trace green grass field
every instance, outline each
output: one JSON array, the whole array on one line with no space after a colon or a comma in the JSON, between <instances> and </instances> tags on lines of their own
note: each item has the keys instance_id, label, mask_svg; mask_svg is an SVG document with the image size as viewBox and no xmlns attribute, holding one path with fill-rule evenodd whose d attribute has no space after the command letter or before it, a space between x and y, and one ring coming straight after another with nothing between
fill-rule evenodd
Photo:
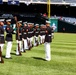
<instances>
[{"instance_id":1,"label":"green grass field","mask_svg":"<svg viewBox=\"0 0 76 75\"><path fill-rule=\"evenodd\" d=\"M32 50L30 51L25 52L27 53L22 53L22 56L16 56L15 54L16 46L16 42L14 38L13 46L11 54L13 59L7 59L3 58L4 60L4 64L0 64L0 75L76 75L76 34L60 33L55 33L55 37L52 42L51 44L52 56L52 60L50 61L45 61L43 60L45 56L44 47L44 45L41 45L37 47L32 48ZM5 54L6 45L4 47L3 56L4 58Z\"/></svg>"}]
</instances>

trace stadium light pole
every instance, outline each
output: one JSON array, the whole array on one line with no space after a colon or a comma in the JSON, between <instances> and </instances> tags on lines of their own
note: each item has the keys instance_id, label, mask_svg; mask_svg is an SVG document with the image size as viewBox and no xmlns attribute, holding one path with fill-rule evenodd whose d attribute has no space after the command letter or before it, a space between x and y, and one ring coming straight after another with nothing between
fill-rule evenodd
<instances>
[{"instance_id":1,"label":"stadium light pole","mask_svg":"<svg viewBox=\"0 0 76 75\"><path fill-rule=\"evenodd\" d=\"M50 16L51 10L51 5L50 7L51 1L52 0L47 0L47 8L48 18L50 21L51 14Z\"/></svg>"}]
</instances>

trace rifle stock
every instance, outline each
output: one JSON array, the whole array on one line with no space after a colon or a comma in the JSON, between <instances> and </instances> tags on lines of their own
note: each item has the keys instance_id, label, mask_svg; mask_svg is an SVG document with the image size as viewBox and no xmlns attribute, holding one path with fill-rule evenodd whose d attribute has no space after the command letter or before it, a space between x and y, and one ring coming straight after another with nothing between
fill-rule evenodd
<instances>
[{"instance_id":1,"label":"rifle stock","mask_svg":"<svg viewBox=\"0 0 76 75\"><path fill-rule=\"evenodd\" d=\"M18 47L19 55L22 55L20 49L19 43L18 42Z\"/></svg>"},{"instance_id":2,"label":"rifle stock","mask_svg":"<svg viewBox=\"0 0 76 75\"><path fill-rule=\"evenodd\" d=\"M4 59L3 61L2 56L1 45L0 48L0 63L4 63Z\"/></svg>"},{"instance_id":3,"label":"rifle stock","mask_svg":"<svg viewBox=\"0 0 76 75\"><path fill-rule=\"evenodd\" d=\"M19 35L19 25L17 24L19 24L17 20L17 17L15 17L16 25L16 29L17 27L16 33L18 33L18 41L19 41L19 38L20 38ZM19 55L22 55L20 49L20 47L19 42L18 43L18 49Z\"/></svg>"},{"instance_id":4,"label":"rifle stock","mask_svg":"<svg viewBox=\"0 0 76 75\"><path fill-rule=\"evenodd\" d=\"M24 45L24 41L22 41L23 43L23 50L25 53Z\"/></svg>"}]
</instances>

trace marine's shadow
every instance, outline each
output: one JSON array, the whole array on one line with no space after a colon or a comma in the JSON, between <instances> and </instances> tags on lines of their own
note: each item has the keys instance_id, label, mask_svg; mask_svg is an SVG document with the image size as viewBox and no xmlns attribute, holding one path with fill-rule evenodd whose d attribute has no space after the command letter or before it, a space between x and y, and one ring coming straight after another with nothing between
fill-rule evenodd
<instances>
[{"instance_id":1,"label":"marine's shadow","mask_svg":"<svg viewBox=\"0 0 76 75\"><path fill-rule=\"evenodd\" d=\"M11 53L11 55L16 55L16 53Z\"/></svg>"},{"instance_id":2,"label":"marine's shadow","mask_svg":"<svg viewBox=\"0 0 76 75\"><path fill-rule=\"evenodd\" d=\"M45 61L45 59L40 57L31 57L37 60L41 60Z\"/></svg>"},{"instance_id":3,"label":"marine's shadow","mask_svg":"<svg viewBox=\"0 0 76 75\"><path fill-rule=\"evenodd\" d=\"M2 55L2 58L5 58L5 55Z\"/></svg>"}]
</instances>

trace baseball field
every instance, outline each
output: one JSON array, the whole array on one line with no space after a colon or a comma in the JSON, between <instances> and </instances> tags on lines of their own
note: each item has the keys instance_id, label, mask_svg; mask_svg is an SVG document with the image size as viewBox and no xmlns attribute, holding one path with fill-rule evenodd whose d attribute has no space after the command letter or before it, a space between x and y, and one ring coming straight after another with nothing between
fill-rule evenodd
<instances>
[{"instance_id":1,"label":"baseball field","mask_svg":"<svg viewBox=\"0 0 76 75\"><path fill-rule=\"evenodd\" d=\"M16 45L15 35L13 35L13 44L11 53L12 59L5 59L6 45L6 44L4 45L3 56L4 64L1 64L0 62L0 75L76 75L76 34L68 33L55 33L54 35L54 39L53 39L51 44L50 45L51 49L51 53L52 59L51 61L46 61L44 60L45 56L45 51L44 46L43 44L38 46L39 47L33 47L29 52L27 49L26 53L22 53L22 56L16 56L15 52L17 44Z\"/></svg>"}]
</instances>

